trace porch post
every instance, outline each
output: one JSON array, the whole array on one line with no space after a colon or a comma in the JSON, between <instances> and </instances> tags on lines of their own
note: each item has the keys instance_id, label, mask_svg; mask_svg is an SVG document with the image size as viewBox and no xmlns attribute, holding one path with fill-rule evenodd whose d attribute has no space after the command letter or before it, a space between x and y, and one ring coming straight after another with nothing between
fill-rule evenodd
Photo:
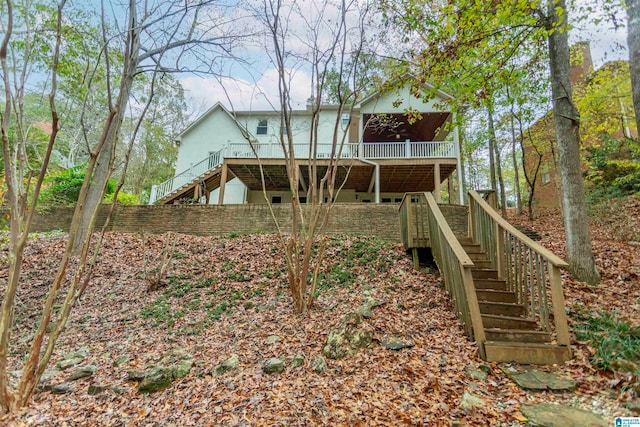
<instances>
[{"instance_id":1,"label":"porch post","mask_svg":"<svg viewBox=\"0 0 640 427\"><path fill-rule=\"evenodd\" d=\"M456 157L456 171L458 178L458 186L459 204L462 205L464 204L464 186L465 188L463 168L461 161L461 150L459 130L459 126L455 125L456 119L456 113L452 113L453 115L452 120L455 126L453 132L454 141Z\"/></svg>"},{"instance_id":2,"label":"porch post","mask_svg":"<svg viewBox=\"0 0 640 427\"><path fill-rule=\"evenodd\" d=\"M219 193L218 201L218 205L223 205L224 201L224 196L227 179L228 171L228 165L225 163L223 163L222 168L220 180Z\"/></svg>"},{"instance_id":3,"label":"porch post","mask_svg":"<svg viewBox=\"0 0 640 427\"><path fill-rule=\"evenodd\" d=\"M440 186L441 186L440 175L440 165L439 163L435 163L434 168L434 196L437 203L441 203Z\"/></svg>"}]
</instances>

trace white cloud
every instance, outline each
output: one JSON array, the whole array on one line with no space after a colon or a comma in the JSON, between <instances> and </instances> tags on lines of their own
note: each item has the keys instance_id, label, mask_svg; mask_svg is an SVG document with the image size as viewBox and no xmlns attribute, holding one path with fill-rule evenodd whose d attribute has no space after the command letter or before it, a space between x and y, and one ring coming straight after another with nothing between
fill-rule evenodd
<instances>
[{"instance_id":1,"label":"white cloud","mask_svg":"<svg viewBox=\"0 0 640 427\"><path fill-rule=\"evenodd\" d=\"M278 109L279 104L278 71L272 68L265 71L256 83L251 83L245 80L224 77L219 79L190 76L181 80L187 98L196 114L203 112L217 102L221 102L228 108L235 110L269 110ZM300 70L293 72L289 70L290 76L290 90L292 101L292 108L297 109L303 109L310 94L311 79L309 75Z\"/></svg>"}]
</instances>

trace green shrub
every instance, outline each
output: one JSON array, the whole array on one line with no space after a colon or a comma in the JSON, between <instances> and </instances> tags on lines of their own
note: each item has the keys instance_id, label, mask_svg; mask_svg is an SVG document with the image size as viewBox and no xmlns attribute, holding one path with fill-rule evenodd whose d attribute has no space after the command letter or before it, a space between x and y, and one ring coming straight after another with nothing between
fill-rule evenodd
<instances>
[{"instance_id":1,"label":"green shrub","mask_svg":"<svg viewBox=\"0 0 640 427\"><path fill-rule=\"evenodd\" d=\"M633 327L627 322L617 319L614 313L603 313L593 314L589 313L575 316L579 321L574 327L576 338L581 341L590 341L595 351L591 363L601 369L611 371L617 370L628 371L640 374L640 368L637 364L640 359L640 328Z\"/></svg>"},{"instance_id":2,"label":"green shrub","mask_svg":"<svg viewBox=\"0 0 640 427\"><path fill-rule=\"evenodd\" d=\"M133 194L118 192L117 202L118 204L127 205L134 205L138 204L138 196ZM114 193L106 194L102 202L109 204L113 203L113 199Z\"/></svg>"},{"instance_id":3,"label":"green shrub","mask_svg":"<svg viewBox=\"0 0 640 427\"><path fill-rule=\"evenodd\" d=\"M591 190L589 196L590 201L594 201L600 198L616 198L626 195L640 192L640 145L637 140L627 138L615 139L604 137L600 146L593 146L588 149L587 159L589 167L586 174L586 179L591 185Z\"/></svg>"}]
</instances>

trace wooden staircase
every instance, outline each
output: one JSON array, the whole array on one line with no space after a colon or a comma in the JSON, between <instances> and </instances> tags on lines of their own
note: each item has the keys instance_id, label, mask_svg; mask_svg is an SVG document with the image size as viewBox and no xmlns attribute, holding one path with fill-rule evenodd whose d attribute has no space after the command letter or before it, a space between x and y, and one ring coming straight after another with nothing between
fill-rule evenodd
<instances>
[{"instance_id":1,"label":"wooden staircase","mask_svg":"<svg viewBox=\"0 0 640 427\"><path fill-rule=\"evenodd\" d=\"M431 193L407 193L400 208L403 243L408 250L417 247L430 247L451 298L468 335L476 341L481 357L488 361L513 362L528 364L558 364L570 359L571 353L560 271L567 264L506 222L476 191L470 191L469 222L468 236L454 236Z\"/></svg>"},{"instance_id":2,"label":"wooden staircase","mask_svg":"<svg viewBox=\"0 0 640 427\"><path fill-rule=\"evenodd\" d=\"M484 347L488 360L503 362L516 361L520 363L539 364L547 364L562 363L570 358L570 353L568 347L560 346L553 342L551 333L541 329L537 321L526 317L526 306L518 301L515 291L510 291L506 280L499 278L497 269L493 268L487 253L481 249L480 244L475 243L471 237L458 238L462 247L475 264L471 271L486 339Z\"/></svg>"}]
</instances>

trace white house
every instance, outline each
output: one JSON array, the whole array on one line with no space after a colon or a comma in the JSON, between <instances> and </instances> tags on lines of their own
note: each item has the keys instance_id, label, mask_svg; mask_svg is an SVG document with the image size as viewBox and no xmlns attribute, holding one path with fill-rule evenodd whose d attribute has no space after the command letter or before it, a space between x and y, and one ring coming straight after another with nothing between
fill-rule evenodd
<instances>
[{"instance_id":1,"label":"white house","mask_svg":"<svg viewBox=\"0 0 640 427\"><path fill-rule=\"evenodd\" d=\"M440 91L435 98L425 103L405 89L394 93L376 93L364 99L348 112L341 112L337 106L327 105L321 107L318 127L317 160L320 170L328 163L336 124L338 141L345 140L338 161L350 172L337 179L346 181L335 202L399 202L406 191L434 191L460 167L458 130L447 125L453 122L453 113L446 108L450 95ZM272 203L285 203L291 200L283 152L279 141L281 130L281 114L277 111L229 111L218 102L178 135L179 149L175 177L152 188L150 203L179 203L184 200L222 204L265 203L260 164L268 197ZM300 169L302 189L308 181L308 170L311 121L311 109L292 111L291 122L295 155ZM405 114L407 110L419 112L421 117L410 125Z\"/></svg>"}]
</instances>

